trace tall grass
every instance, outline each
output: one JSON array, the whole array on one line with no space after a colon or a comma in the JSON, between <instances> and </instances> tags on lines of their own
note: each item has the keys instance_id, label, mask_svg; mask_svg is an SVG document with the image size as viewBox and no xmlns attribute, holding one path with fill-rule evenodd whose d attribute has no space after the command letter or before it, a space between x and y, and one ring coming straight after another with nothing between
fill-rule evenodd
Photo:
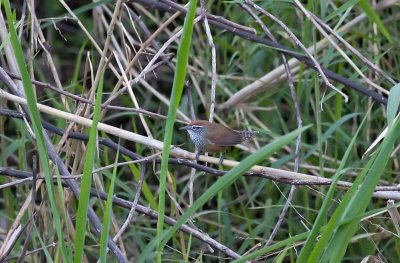
<instances>
[{"instance_id":1,"label":"tall grass","mask_svg":"<svg viewBox=\"0 0 400 263\"><path fill-rule=\"evenodd\" d=\"M158 210L157 231L157 262L162 262L162 254L164 245L162 242L162 232L164 228L165 199L166 183L168 168L168 161L172 138L174 123L175 125L176 114L182 94L185 80L186 78L186 70L189 57L193 28L195 14L197 2L197 0L191 0L189 5L188 12L185 18L181 42L180 42L177 55L177 62L170 100L170 106L168 109L168 113L165 127L163 153L162 157L160 181Z\"/></svg>"},{"instance_id":2,"label":"tall grass","mask_svg":"<svg viewBox=\"0 0 400 263\"><path fill-rule=\"evenodd\" d=\"M381 87L380 95L388 100L387 106L376 102L360 92L336 82L335 86L350 97L347 103L333 90L327 89L319 74L305 64L295 64L292 69L302 122L308 129L298 130L294 106L278 51L216 27L215 23L226 18L262 36L261 27L234 1L205 1L207 12L221 17L208 19L216 49L217 79L214 120L237 130L255 130L260 132L255 141L226 150L226 159L239 162L236 166L217 167L212 161L207 165L226 172L219 178L198 168L195 175L194 204L188 207L189 173L193 164L175 151L178 147L192 152L193 146L186 133L175 132L179 122L191 119L190 109L197 119L208 119L211 99L211 50L202 21L193 25L196 7L199 15L205 15L196 1L187 1L188 12L174 17L167 5L169 1L158 1L149 6L139 0L124 3L112 33L109 49L119 61L112 57L97 90L96 101L85 116L95 121L89 132L89 143L83 142L83 128L50 112L40 114L36 102L61 110L78 114L84 102L49 89L56 82L41 44L36 45L36 29L42 29L47 42L42 44L51 55L64 90L85 99L92 81L90 77L91 67L97 68L100 52L94 47L103 45L115 5L112 1L105 0L86 4L76 1L67 2L78 19L72 19L61 5L39 4L33 9L23 7L11 1L0 1L1 8L7 19L7 32L0 46L2 67L9 69L9 59L5 47L9 44L21 77L34 139L24 121L7 116L0 117L0 144L2 171L11 172L10 167L29 173L31 156L37 150L40 162L40 176L44 176L46 185L40 188L31 214L21 209L31 192L31 185L1 175L0 221L9 237L13 232L10 225L22 226L34 222L31 238L25 249L25 229L12 247L9 257L19 257L26 248L25 261L48 262L116 261L111 252L107 253L107 239L118 231L130 211L116 204L116 197L133 201L140 172L137 164L125 163L115 167L117 160L128 161L157 154L154 159L144 160L147 166L138 204L146 208L148 213L136 217L116 243L130 261L213 262L258 260L268 262L361 262L366 256L373 255L387 262L396 262L400 256L400 244L394 223L387 213L386 196L398 197L399 173L398 149L400 90L398 79L400 68L398 6L394 5L378 9L371 1L308 1L305 7L336 31L374 65L394 79L394 82L379 74L342 44L337 43L371 82ZM322 66L349 80L374 91L334 47L326 41L313 24L288 1L256 1L260 6L280 19L304 44ZM65 175L55 173L56 169L48 156L42 125L42 120L79 134L81 139L66 138L49 131L53 144L73 176L84 175L73 179L81 184L81 197L73 197L64 183ZM294 137L302 132L299 173L315 180L332 179L331 185L315 185L310 181L281 176L294 169ZM98 114L101 104L113 91L124 87L132 89L114 100L111 107L102 105L105 116L101 121L121 129L118 136L97 129ZM171 43L157 61L160 65L147 73L139 82L130 81L144 69L160 47L183 26L182 38ZM224 245L240 258L234 260L215 248L213 253L196 234L179 231L184 226L199 229L202 234ZM304 54L283 30L266 17L259 16L278 41L298 54ZM89 205L103 221L102 238L95 237L86 215ZM130 131L164 143L162 147L150 148L142 141L119 140ZM248 93L248 98L226 109L220 106L250 86L260 88ZM278 169L274 174L264 171L266 178L250 173L243 174L254 164ZM265 246L286 203L289 208L271 245ZM95 143L100 137L120 143L120 151ZM100 172L105 175L92 185L91 175L94 169L107 167ZM0 101L0 113L3 108L19 110L12 101ZM291 202L286 201L291 185L298 183ZM116 87L123 70L129 82ZM392 187L392 191L374 191L379 186ZM139 104L139 109L133 109L132 93ZM32 10L36 11L39 28L34 22ZM91 197L89 192L109 191ZM167 217L177 219L171 226ZM97 199L100 195L107 199L106 203ZM182 86L187 79L188 87L185 91ZM138 60L127 70L134 57ZM352 183L352 187L344 187L344 182ZM396 202L392 208L398 209L400 203ZM84 32L83 27L91 34L91 38ZM148 46L137 54L142 45ZM91 65L83 58L90 57ZM148 41L153 33L155 41ZM268 81L257 81L267 76ZM137 110L145 117L140 119Z\"/></svg>"},{"instance_id":3,"label":"tall grass","mask_svg":"<svg viewBox=\"0 0 400 263\"><path fill-rule=\"evenodd\" d=\"M58 245L61 249L64 262L68 260L67 246L64 243L63 227L60 218L60 214L57 205L57 196L56 198L52 178L52 174L50 166L50 162L46 147L46 144L38 108L37 109L35 92L30 78L24 58L24 54L16 33L14 15L12 14L9 1L5 0L4 3L4 7L9 27L10 40L18 67L21 75L24 93L28 103L29 116L32 124L33 129L40 161L40 166L45 177L48 199L50 203L52 215L58 239Z\"/></svg>"},{"instance_id":4,"label":"tall grass","mask_svg":"<svg viewBox=\"0 0 400 263\"><path fill-rule=\"evenodd\" d=\"M75 231L76 231L75 241L74 248L75 246L74 261L75 263L82 262L84 252L85 244L86 231L87 219L87 213L89 206L90 191L92 179L92 172L94 167L95 159L98 153L97 148L97 139L98 135L97 126L100 118L101 104L103 92L104 70L102 70L100 80L97 88L96 95L96 99L94 111L93 116L93 124L90 130L90 134L86 152L85 157L84 171L81 184L78 206L77 214ZM102 257L104 259L104 253Z\"/></svg>"}]
</instances>

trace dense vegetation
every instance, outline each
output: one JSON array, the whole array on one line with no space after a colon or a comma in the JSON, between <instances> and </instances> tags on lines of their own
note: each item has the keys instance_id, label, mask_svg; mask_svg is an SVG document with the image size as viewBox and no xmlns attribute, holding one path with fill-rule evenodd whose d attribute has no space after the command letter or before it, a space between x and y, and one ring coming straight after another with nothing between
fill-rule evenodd
<instances>
[{"instance_id":1,"label":"dense vegetation","mask_svg":"<svg viewBox=\"0 0 400 263\"><path fill-rule=\"evenodd\" d=\"M0 32L1 41L0 98L0 194L0 261L11 260L22 262L83 262L196 261L329 262L375 260L369 262L397 262L400 257L400 227L399 146L400 122L397 117L400 99L399 1L307 1L307 5L297 1L196 1L184 2L144 0L124 1L35 1L6 1L1 1ZM218 165L219 154L202 155L198 163L194 162L194 147L187 134L178 129L195 119L210 120L238 130L258 131L256 139L226 150L224 165Z\"/></svg>"}]
</instances>

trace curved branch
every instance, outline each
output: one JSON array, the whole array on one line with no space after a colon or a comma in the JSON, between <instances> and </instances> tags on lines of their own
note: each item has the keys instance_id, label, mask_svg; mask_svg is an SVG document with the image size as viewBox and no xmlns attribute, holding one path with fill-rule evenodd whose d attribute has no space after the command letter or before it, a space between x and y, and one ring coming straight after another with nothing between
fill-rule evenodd
<instances>
[{"instance_id":1,"label":"curved branch","mask_svg":"<svg viewBox=\"0 0 400 263\"><path fill-rule=\"evenodd\" d=\"M244 176L249 177L257 177L291 185L324 186L329 186L332 182L332 180L325 178L315 176L306 174L283 170L266 167L262 167L258 166L256 170L252 170L245 173ZM116 151L119 149L120 153L135 160L140 160L143 162L151 163L153 162L158 163L162 162L160 158L149 158L143 157L116 143L108 139L99 136L98 143ZM199 164L186 159L174 158L170 158L168 163L197 169L211 175L222 176L227 172L225 171L216 169ZM380 198L400 200L400 188L399 184L394 186L377 186L375 189L374 197ZM29 173L26 172L20 173L13 169L0 168L0 174L5 174L19 178L25 178ZM43 125L44 129L61 136L64 135L65 131L43 120ZM0 116L7 116L21 119L24 115L14 111L2 109L0 109ZM68 132L68 138L84 141L88 141L88 135L77 132ZM337 186L346 189L351 187L352 183L345 181L338 181ZM218 163L219 159L209 157L207 158L216 159L216 163Z\"/></svg>"},{"instance_id":2,"label":"curved branch","mask_svg":"<svg viewBox=\"0 0 400 263\"><path fill-rule=\"evenodd\" d=\"M301 61L314 70L316 70L315 65L313 61L295 51L289 49L285 46L256 35L255 31L245 30L243 26L234 23L224 18L207 14L209 24L243 38L247 40L267 46ZM369 97L382 104L387 105L387 97L381 95L373 90L369 90L361 84L356 83L329 70L322 67L322 70L329 79L336 81ZM168 12L173 12L180 11L182 16L186 15L187 10L185 7L168 0L161 2L154 0L134 0L130 2L134 2L139 3L150 7ZM232 107L233 105L224 103L219 109L227 109ZM197 14L200 15L200 10Z\"/></svg>"},{"instance_id":3,"label":"curved branch","mask_svg":"<svg viewBox=\"0 0 400 263\"><path fill-rule=\"evenodd\" d=\"M180 230L188 234L192 235L196 238L206 243L230 257L236 259L241 256L224 245L211 238L207 234L203 234L202 232L187 225L181 225ZM154 210L150 208L143 206L139 204L135 204L122 198L117 197L113 197L113 203L121 207L128 209L134 208L136 212L146 215L154 219L158 219L158 213ZM10 168L6 168L0 167L0 175L4 175L22 179L32 178L32 173L30 172L22 171ZM107 193L91 188L90 196L104 200L107 200ZM175 225L177 220L171 217L165 216L164 220L167 224L172 226ZM73 176L71 179L63 179L63 187L69 187L67 181L73 181L77 178ZM54 183L57 183L57 177L54 177ZM30 181L24 181L25 183Z\"/></svg>"}]
</instances>

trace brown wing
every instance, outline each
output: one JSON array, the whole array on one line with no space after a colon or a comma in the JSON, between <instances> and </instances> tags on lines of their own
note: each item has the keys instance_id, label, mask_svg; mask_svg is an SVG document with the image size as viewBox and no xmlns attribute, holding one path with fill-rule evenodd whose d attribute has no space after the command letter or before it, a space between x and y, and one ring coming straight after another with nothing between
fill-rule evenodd
<instances>
[{"instance_id":1,"label":"brown wing","mask_svg":"<svg viewBox=\"0 0 400 263\"><path fill-rule=\"evenodd\" d=\"M217 146L231 146L242 143L243 141L242 136L237 132L220 124L215 123L211 123L207 121L203 120L194 120L196 121L192 121L189 125L198 125L207 127L207 134L208 142L210 145L210 147L220 148Z\"/></svg>"},{"instance_id":2,"label":"brown wing","mask_svg":"<svg viewBox=\"0 0 400 263\"><path fill-rule=\"evenodd\" d=\"M242 142L242 138L240 134L222 125L213 123L210 123L210 125L208 125L207 134L208 141L212 144L214 144L217 146L232 146L238 144Z\"/></svg>"}]
</instances>

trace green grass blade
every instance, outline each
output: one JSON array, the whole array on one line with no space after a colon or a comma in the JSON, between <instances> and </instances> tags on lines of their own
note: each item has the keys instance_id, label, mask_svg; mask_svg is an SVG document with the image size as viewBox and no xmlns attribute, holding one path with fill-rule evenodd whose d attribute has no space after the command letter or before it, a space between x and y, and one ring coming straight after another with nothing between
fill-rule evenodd
<instances>
[{"instance_id":1,"label":"green grass blade","mask_svg":"<svg viewBox=\"0 0 400 263\"><path fill-rule=\"evenodd\" d=\"M359 113L351 113L342 117L334 123L330 125L330 126L321 136L321 143L326 142L344 123L350 120L359 115ZM319 150L320 145L318 142L316 145L312 146L310 150L308 150L306 154L301 158L304 160L305 160L309 157L314 153Z\"/></svg>"},{"instance_id":2,"label":"green grass blade","mask_svg":"<svg viewBox=\"0 0 400 263\"><path fill-rule=\"evenodd\" d=\"M168 162L174 123L175 123L176 113L181 97L186 76L186 71L190 50L196 6L197 2L196 0L191 0L189 6L185 19L182 38L178 49L177 62L172 90L170 100L170 106L168 110L167 120L165 125L164 142L161 169L159 193L158 215L157 226L157 262L161 262L161 255L163 250L162 235L164 223L165 201L166 180L168 171Z\"/></svg>"},{"instance_id":3,"label":"green grass blade","mask_svg":"<svg viewBox=\"0 0 400 263\"><path fill-rule=\"evenodd\" d=\"M396 121L394 126L390 126L387 137L384 140L378 149L377 154L373 156L366 166L365 166L355 182L330 220L329 225L338 224L334 221L343 220L346 218L356 216L364 212L370 202L372 194L385 168L386 164L389 159L392 149L400 131L400 121ZM324 248L324 254L322 257L322 261L339 260L343 257L351 238L358 228L359 220L354 220L346 224L326 231L320 239L313 252L312 257L318 261L319 255ZM328 238L325 234L330 236L328 243Z\"/></svg>"},{"instance_id":4,"label":"green grass blade","mask_svg":"<svg viewBox=\"0 0 400 263\"><path fill-rule=\"evenodd\" d=\"M339 205L339 206L335 211L328 223L323 229L323 231L308 260L313 260L313 259L318 261L317 258L320 258L325 249L326 246L332 236L336 232L340 225L342 220L345 213L346 207L345 205ZM343 203L345 204L349 203L352 198L366 173L366 171L362 171L359 175L354 183L355 187L350 188L345 196L342 200L341 204ZM371 159L365 166L368 170L372 164L374 159Z\"/></svg>"},{"instance_id":5,"label":"green grass blade","mask_svg":"<svg viewBox=\"0 0 400 263\"><path fill-rule=\"evenodd\" d=\"M157 210L158 210L158 204L149 186L146 181L145 179L142 184L142 188L141 190L144 198L149 204L152 209ZM140 171L136 166L135 164L129 164L129 168L135 179L138 182L140 178ZM124 156L125 161L130 161L132 160L128 157Z\"/></svg>"},{"instance_id":6,"label":"green grass blade","mask_svg":"<svg viewBox=\"0 0 400 263\"><path fill-rule=\"evenodd\" d=\"M14 17L11 11L10 5L8 0L4 1L4 8L6 13L7 21L9 26L10 38L11 43L21 76L24 90L28 105L30 117L37 144L37 148L41 167L45 176L45 181L51 209L58 239L58 244L61 248L63 259L65 262L67 259L67 253L64 242L64 238L60 216L57 206L53 182L52 180L50 164L45 142L41 120L37 106L35 93L32 84L26 65L24 58L24 54L20 45L14 25Z\"/></svg>"},{"instance_id":7,"label":"green grass blade","mask_svg":"<svg viewBox=\"0 0 400 263\"><path fill-rule=\"evenodd\" d=\"M109 231L111 222L112 210L112 200L114 193L114 188L117 172L117 168L119 153L119 146L117 152L115 159L114 165L113 172L110 184L107 198L106 205L103 217L103 226L100 239L100 262L103 263L107 262L107 251L108 245Z\"/></svg>"},{"instance_id":8,"label":"green grass blade","mask_svg":"<svg viewBox=\"0 0 400 263\"><path fill-rule=\"evenodd\" d=\"M342 5L336 9L326 17L324 18L324 22L328 22L329 21L333 18L339 15L347 10L347 9L352 8L354 8L352 7L360 1L358 0L352 0L350 1L345 1L343 5Z\"/></svg>"},{"instance_id":9,"label":"green grass blade","mask_svg":"<svg viewBox=\"0 0 400 263\"><path fill-rule=\"evenodd\" d=\"M175 225L167 230L163 236L162 245L165 245L178 229L183 224L200 208L220 191L228 187L236 181L242 174L250 169L254 165L265 159L267 157L271 155L285 145L293 140L302 132L311 127L311 124L301 129L298 129L288 134L283 136L264 146L246 158L220 178L203 193L193 204L179 219ZM154 244L152 241L145 250L145 252L152 251ZM144 261L146 259L142 258L138 262Z\"/></svg>"},{"instance_id":10,"label":"green grass blade","mask_svg":"<svg viewBox=\"0 0 400 263\"><path fill-rule=\"evenodd\" d=\"M46 259L46 262L51 263L55 262L54 261L47 247L46 246L46 245L42 238L39 234L40 232L41 234L41 231L37 229L35 230L38 234L36 235L38 239L41 246L41 248ZM36 229L36 226L35 227Z\"/></svg>"},{"instance_id":11,"label":"green grass blade","mask_svg":"<svg viewBox=\"0 0 400 263\"><path fill-rule=\"evenodd\" d=\"M344 168L351 153L354 145L359 134L367 118L368 114L366 114L360 125L349 145L342 159L335 175L333 176L332 183L324 199L324 201L320 209L317 217L311 230L306 242L303 247L297 260L300 263L310 261L309 257L313 249L314 249L315 241L320 231L325 219L326 218L329 206L333 197L337 182L339 179L340 175L344 172Z\"/></svg>"},{"instance_id":12,"label":"green grass blade","mask_svg":"<svg viewBox=\"0 0 400 263\"><path fill-rule=\"evenodd\" d=\"M369 20L377 25L378 29L386 38L390 43L393 43L393 40L390 34L385 27L382 22L378 15L368 2L367 0L360 0L359 3L360 6L366 14Z\"/></svg>"},{"instance_id":13,"label":"green grass blade","mask_svg":"<svg viewBox=\"0 0 400 263\"><path fill-rule=\"evenodd\" d=\"M91 11L97 7L114 1L112 0L99 0L101 1L91 2L89 3L73 10L72 10L75 15L81 15L86 12ZM40 25L43 29L48 27L51 26L55 26L53 25L65 19L66 18L71 18L70 13L67 12L58 16L60 18L55 18L54 21L48 21L44 22Z\"/></svg>"},{"instance_id":14,"label":"green grass blade","mask_svg":"<svg viewBox=\"0 0 400 263\"><path fill-rule=\"evenodd\" d=\"M389 98L388 96L387 113L387 117L388 125L390 126L393 122L394 119L397 114L399 109L400 99L400 83L390 89Z\"/></svg>"},{"instance_id":15,"label":"green grass blade","mask_svg":"<svg viewBox=\"0 0 400 263\"><path fill-rule=\"evenodd\" d=\"M56 169L57 183L57 188L60 201L61 204L65 204L66 203L65 198L63 192L64 191L61 179L60 174L58 169ZM66 235L66 245L65 243L68 252L67 256L68 256L67 260L69 260L66 262L72 262L73 260L72 250L71 243L72 245L69 235ZM61 207L61 215L63 218L64 222L68 222L68 214L65 206ZM68 224L65 224L65 228L67 233L69 233L69 228Z\"/></svg>"},{"instance_id":16,"label":"green grass blade","mask_svg":"<svg viewBox=\"0 0 400 263\"><path fill-rule=\"evenodd\" d=\"M244 256L239 259L232 261L234 263L238 263L245 262L274 251L283 250L285 247L292 246L298 242L305 240L308 236L310 232L309 231L302 233L283 240L276 243L270 246L255 251ZM383 211L387 211L389 207L385 207L377 209L349 218L343 220L338 223L339 226L346 224L354 220L360 220ZM400 203L398 202L391 207L399 207ZM325 230L327 226L325 226L320 229L323 231ZM308 262L312 262L309 257Z\"/></svg>"},{"instance_id":17,"label":"green grass blade","mask_svg":"<svg viewBox=\"0 0 400 263\"><path fill-rule=\"evenodd\" d=\"M76 231L75 244L75 249L74 262L78 263L82 262L86 232L87 211L88 211L92 173L93 167L96 154L97 134L97 126L99 121L100 115L102 96L103 92L103 88L104 70L101 76L97 90L96 97L96 101L94 110L93 123L90 132L89 140L85 159L84 170L81 184L77 215L75 233Z\"/></svg>"},{"instance_id":18,"label":"green grass blade","mask_svg":"<svg viewBox=\"0 0 400 263\"><path fill-rule=\"evenodd\" d=\"M71 84L73 88L71 90L72 92L75 91L76 87L80 86L79 85L78 83L79 83L78 79L79 75L82 70L81 66L82 56L83 58L83 53L85 50L87 43L87 41L85 41L81 46L77 55L76 63L75 64L75 68L72 79L70 83L70 86ZM79 91L82 92L82 90Z\"/></svg>"},{"instance_id":19,"label":"green grass blade","mask_svg":"<svg viewBox=\"0 0 400 263\"><path fill-rule=\"evenodd\" d=\"M220 191L228 187L236 181L242 174L250 169L254 165L265 159L267 157L271 155L282 147L290 142L294 139L301 133L311 127L311 124L301 129L298 129L288 134L283 136L264 146L246 158L236 166L229 171L203 193L193 204L181 217L174 226L167 231L166 235L163 239L164 246L182 224L183 224L200 208L208 201L216 195Z\"/></svg>"}]
</instances>

